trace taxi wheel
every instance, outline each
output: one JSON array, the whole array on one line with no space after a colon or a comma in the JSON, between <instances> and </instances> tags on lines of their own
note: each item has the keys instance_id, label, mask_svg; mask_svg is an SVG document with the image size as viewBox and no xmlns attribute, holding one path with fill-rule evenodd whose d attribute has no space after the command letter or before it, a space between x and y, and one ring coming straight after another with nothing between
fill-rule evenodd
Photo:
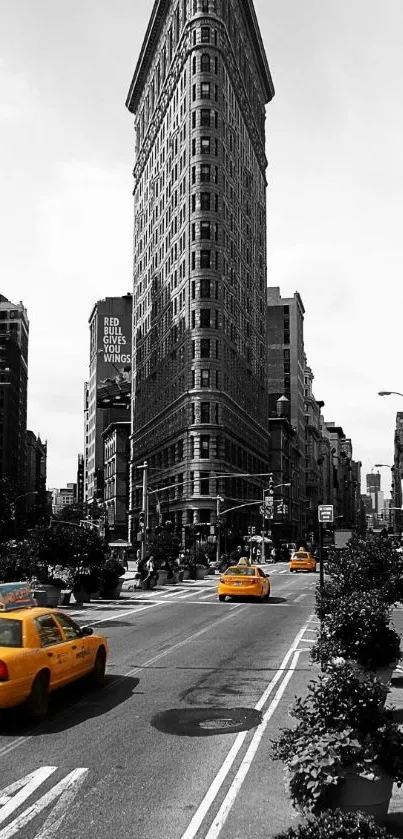
<instances>
[{"instance_id":1,"label":"taxi wheel","mask_svg":"<svg viewBox=\"0 0 403 839\"><path fill-rule=\"evenodd\" d=\"M49 704L49 674L43 671L36 676L32 686L30 695L27 701L27 708L30 716L35 719L40 719L46 716Z\"/></svg>"},{"instance_id":2,"label":"taxi wheel","mask_svg":"<svg viewBox=\"0 0 403 839\"><path fill-rule=\"evenodd\" d=\"M224 602L226 598L226 596L224 595L219 595L218 598L220 602Z\"/></svg>"},{"instance_id":3,"label":"taxi wheel","mask_svg":"<svg viewBox=\"0 0 403 839\"><path fill-rule=\"evenodd\" d=\"M106 656L104 648L100 647L97 652L93 669L90 678L91 682L94 687L102 687L105 682Z\"/></svg>"}]
</instances>

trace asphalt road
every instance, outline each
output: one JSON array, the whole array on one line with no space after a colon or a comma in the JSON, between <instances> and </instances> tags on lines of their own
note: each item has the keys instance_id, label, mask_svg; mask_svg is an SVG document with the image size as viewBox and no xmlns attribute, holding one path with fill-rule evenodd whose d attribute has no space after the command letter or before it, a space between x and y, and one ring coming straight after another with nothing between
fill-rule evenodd
<instances>
[{"instance_id":1,"label":"asphalt road","mask_svg":"<svg viewBox=\"0 0 403 839\"><path fill-rule=\"evenodd\" d=\"M216 596L217 577L148 593L135 591L116 603L90 604L87 609L69 608L80 623L91 623L108 637L110 648L107 685L100 691L91 691L86 684L72 686L54 695L48 719L36 728L29 727L21 711L3 715L0 730L0 839L15 836L19 839L110 839L117 836L138 839L255 839L275 837L276 832L289 826L297 817L284 790L282 766L270 759L271 742L280 726L289 724L288 708L295 694L302 693L316 669L309 663L309 650L318 627L313 617L315 586L319 575L288 574L286 564L271 565L272 597L268 603L234 602L218 603Z\"/></svg>"}]
</instances>

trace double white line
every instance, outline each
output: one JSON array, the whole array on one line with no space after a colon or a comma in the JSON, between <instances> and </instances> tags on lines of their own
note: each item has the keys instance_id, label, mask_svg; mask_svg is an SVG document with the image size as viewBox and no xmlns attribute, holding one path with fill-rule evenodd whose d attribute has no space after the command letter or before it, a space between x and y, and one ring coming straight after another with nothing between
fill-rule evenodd
<instances>
[{"instance_id":1,"label":"double white line","mask_svg":"<svg viewBox=\"0 0 403 839\"><path fill-rule=\"evenodd\" d=\"M266 728L296 668L300 653L310 648L299 648L300 643L312 619L312 615L307 622L298 633L274 676L255 706L255 710L261 710L278 683L282 680L250 743L233 781L215 818L208 832L203 834L204 839L215 839L219 836L250 767ZM225 760L181 839L194 839L217 796L243 744L248 732L241 732L237 737Z\"/></svg>"}]
</instances>

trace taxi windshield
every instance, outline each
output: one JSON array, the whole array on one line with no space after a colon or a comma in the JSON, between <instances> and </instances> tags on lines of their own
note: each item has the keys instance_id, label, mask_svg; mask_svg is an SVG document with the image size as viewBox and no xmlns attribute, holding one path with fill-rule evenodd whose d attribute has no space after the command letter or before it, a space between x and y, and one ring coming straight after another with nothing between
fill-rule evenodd
<instances>
[{"instance_id":1,"label":"taxi windshield","mask_svg":"<svg viewBox=\"0 0 403 839\"><path fill-rule=\"evenodd\" d=\"M224 576L255 576L255 569L253 568L242 566L237 566L230 568L225 572Z\"/></svg>"},{"instance_id":2,"label":"taxi windshield","mask_svg":"<svg viewBox=\"0 0 403 839\"><path fill-rule=\"evenodd\" d=\"M22 623L20 620L12 619L0 619L0 647L22 647Z\"/></svg>"}]
</instances>

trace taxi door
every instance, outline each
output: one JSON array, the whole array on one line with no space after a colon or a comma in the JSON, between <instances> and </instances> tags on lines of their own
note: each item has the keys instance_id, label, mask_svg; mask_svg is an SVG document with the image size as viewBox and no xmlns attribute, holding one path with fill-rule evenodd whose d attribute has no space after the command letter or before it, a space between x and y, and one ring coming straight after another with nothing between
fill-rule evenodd
<instances>
[{"instance_id":1,"label":"taxi door","mask_svg":"<svg viewBox=\"0 0 403 839\"><path fill-rule=\"evenodd\" d=\"M269 582L267 577L261 569L259 569L261 568L257 569L261 584L261 590L262 596L266 596L268 594L269 588Z\"/></svg>"},{"instance_id":2,"label":"taxi door","mask_svg":"<svg viewBox=\"0 0 403 839\"><path fill-rule=\"evenodd\" d=\"M92 637L83 635L82 631L78 624L69 616L61 612L56 612L54 616L58 623L61 627L65 638L69 643L70 647L72 668L73 669L72 678L80 676L92 670L94 663L94 658L95 646Z\"/></svg>"},{"instance_id":3,"label":"taxi door","mask_svg":"<svg viewBox=\"0 0 403 839\"><path fill-rule=\"evenodd\" d=\"M61 685L69 680L71 671L72 663L70 645L64 638L60 628L52 614L42 614L33 619L39 640L39 646L41 654L41 663L49 668L51 674L50 683L51 688Z\"/></svg>"}]
</instances>

